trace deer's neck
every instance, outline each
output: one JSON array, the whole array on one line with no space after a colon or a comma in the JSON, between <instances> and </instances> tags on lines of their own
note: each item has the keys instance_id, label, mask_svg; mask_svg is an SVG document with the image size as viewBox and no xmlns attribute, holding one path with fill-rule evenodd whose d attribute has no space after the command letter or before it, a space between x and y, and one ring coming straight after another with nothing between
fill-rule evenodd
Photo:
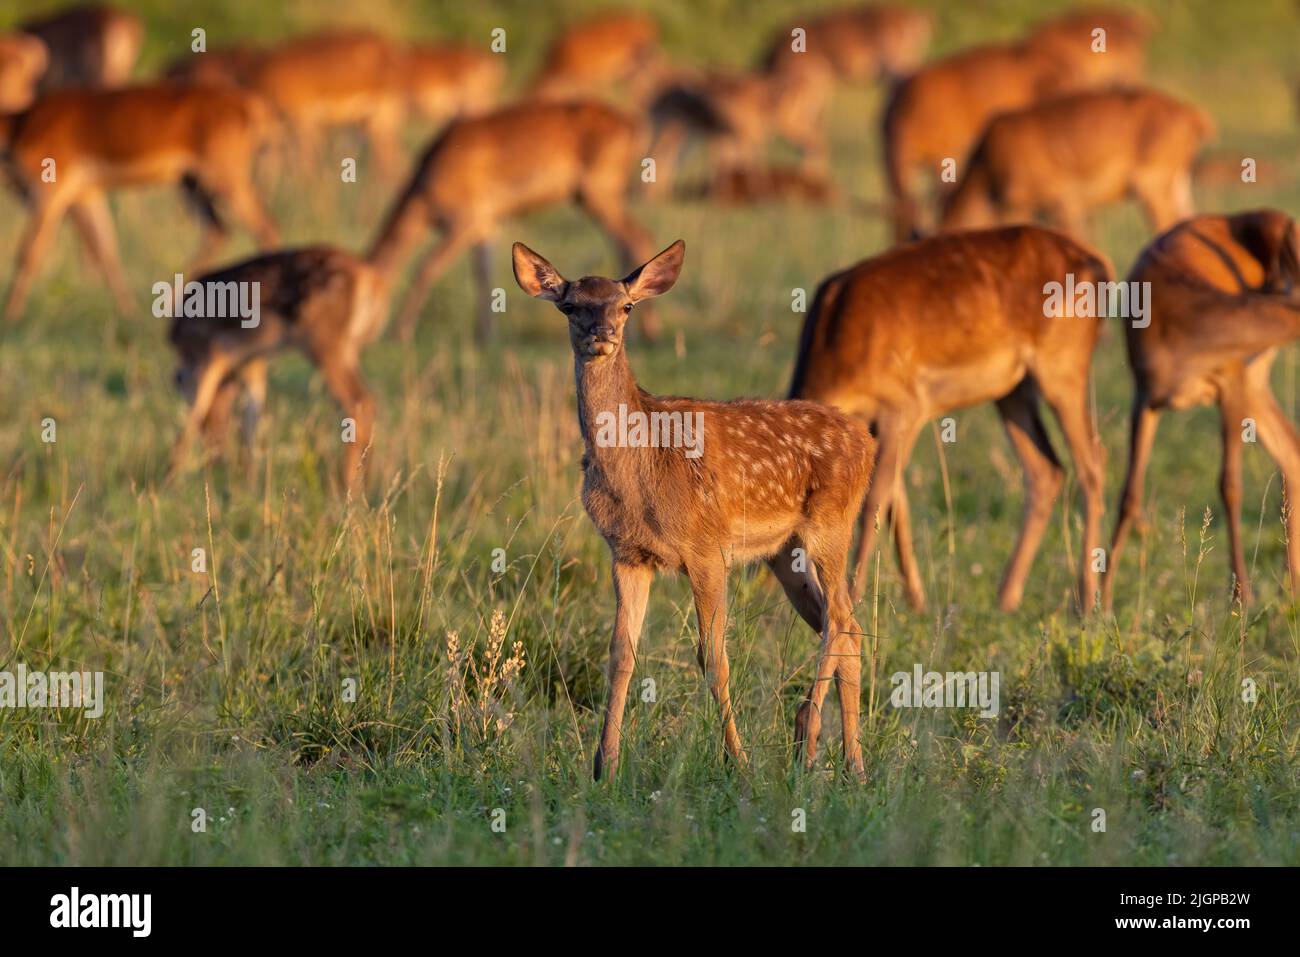
<instances>
[{"instance_id":1,"label":"deer's neck","mask_svg":"<svg viewBox=\"0 0 1300 957\"><path fill-rule=\"evenodd\" d=\"M575 356L575 373L577 389L579 423L588 458L604 466L616 465L627 451L617 445L599 442L597 437L602 423L617 422L631 413L642 411L644 402L629 365L625 350L621 346L613 355L594 359Z\"/></svg>"}]
</instances>

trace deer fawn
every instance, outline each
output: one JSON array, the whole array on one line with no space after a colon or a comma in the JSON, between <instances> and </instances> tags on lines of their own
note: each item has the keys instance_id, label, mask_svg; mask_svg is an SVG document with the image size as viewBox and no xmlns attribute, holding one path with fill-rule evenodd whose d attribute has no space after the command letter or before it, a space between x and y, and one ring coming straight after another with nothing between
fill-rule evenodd
<instances>
[{"instance_id":1,"label":"deer fawn","mask_svg":"<svg viewBox=\"0 0 1300 957\"><path fill-rule=\"evenodd\" d=\"M1141 519L1144 479L1161 411L1182 409L1213 402L1219 406L1222 423L1222 463L1220 489L1227 514L1235 596L1247 603L1252 599L1240 528L1241 468L1245 429L1254 424L1260 442L1279 466L1284 480L1287 555L1291 590L1300 593L1300 515L1293 500L1300 487L1300 436L1275 399L1270 383L1270 370L1280 347L1300 337L1300 233L1291 217L1274 210L1261 210L1231 215L1201 215L1183 222L1153 240L1141 253L1128 280L1150 284L1149 325L1126 327L1128 357L1135 384L1128 465L1103 588L1103 606L1110 610L1119 558L1130 531Z\"/></svg>"},{"instance_id":2,"label":"deer fawn","mask_svg":"<svg viewBox=\"0 0 1300 957\"><path fill-rule=\"evenodd\" d=\"M131 73L143 45L145 32L143 22L134 14L101 5L82 5L64 9L52 15L24 23L19 29L40 39L49 51L50 65L42 81L42 91L66 87L99 89L122 86L129 82Z\"/></svg>"},{"instance_id":3,"label":"deer fawn","mask_svg":"<svg viewBox=\"0 0 1300 957\"><path fill-rule=\"evenodd\" d=\"M796 738L810 767L816 756L822 708L832 677L836 682L841 706L846 764L860 776L865 773L858 731L861 633L853 618L844 574L853 521L872 473L873 441L865 427L824 406L807 402L740 401L716 402L654 396L639 388L629 367L624 342L624 326L635 304L669 291L681 271L685 247L680 240L620 281L592 276L568 282L546 260L518 242L513 247L514 275L529 296L553 302L566 315L575 359L579 425L584 439L583 506L611 549L616 607L609 668L610 689L594 773L597 779L617 766L622 717L651 582L656 571L686 572L693 591L700 631L699 662L722 715L725 748L741 766L747 762L734 722L728 684L729 666L725 647L727 574L729 565L765 559L801 617L822 637L817 676L796 719ZM668 433L644 447L621 447L607 426L624 415L645 417L652 427L675 421L683 448L671 447Z\"/></svg>"},{"instance_id":4,"label":"deer fawn","mask_svg":"<svg viewBox=\"0 0 1300 957\"><path fill-rule=\"evenodd\" d=\"M924 607L924 589L913 552L909 507L903 472L922 424L943 412L994 400L1025 474L1026 504L1020 536L999 590L1000 607L1011 611L1022 601L1025 581L1065 476L1038 411L1040 396L1050 405L1068 442L1086 503L1078 598L1084 609L1090 606L1097 581L1091 565L1100 534L1104 455L1087 408L1090 359L1101 328L1097 316L1047 316L1045 285L1075 276L1076 287L1111 279L1110 265L1097 253L1063 235L1031 225L942 235L893 249L823 280L804 326L790 396L826 402L871 424L878 444L877 471L862 512L854 588L855 598L863 593L867 560L875 540L875 519L891 510L898 560L911 605Z\"/></svg>"},{"instance_id":5,"label":"deer fawn","mask_svg":"<svg viewBox=\"0 0 1300 957\"><path fill-rule=\"evenodd\" d=\"M20 316L31 282L65 212L70 212L93 262L101 270L123 312L131 307L105 191L121 186L180 182L199 210L203 221L203 237L194 270L202 268L228 236L218 204L224 202L250 229L263 246L274 246L278 233L258 199L251 180L251 165L267 123L263 104L242 91L160 85L107 90L61 90L41 98L25 113L0 119L0 150L6 157L14 183L31 211L19 247L15 274L6 305L6 318L12 322Z\"/></svg>"},{"instance_id":6,"label":"deer fawn","mask_svg":"<svg viewBox=\"0 0 1300 957\"><path fill-rule=\"evenodd\" d=\"M621 112L597 102L554 103L529 101L451 123L424 152L408 185L399 193L371 250L370 260L384 267L395 262L432 227L443 234L419 268L399 315L399 334L406 340L412 335L419 312L433 284L460 254L472 247L476 279L481 291L477 328L480 341L488 337L492 323L489 245L502 219L538 207L575 200L612 237L629 266L649 254L650 236L627 212L625 196L630 178L636 171L642 137L639 123ZM656 330L647 316L643 328L651 337Z\"/></svg>"},{"instance_id":7,"label":"deer fawn","mask_svg":"<svg viewBox=\"0 0 1300 957\"><path fill-rule=\"evenodd\" d=\"M866 5L840 9L791 22L777 33L763 62L770 69L782 62L799 67L807 60L819 59L826 63L840 80L859 82L881 77L901 77L915 70L923 61L932 34L932 17L925 12L887 5ZM796 49L794 32L797 28L803 30L801 47Z\"/></svg>"},{"instance_id":8,"label":"deer fawn","mask_svg":"<svg viewBox=\"0 0 1300 957\"><path fill-rule=\"evenodd\" d=\"M247 392L243 428L245 445L252 442L266 393L266 362L274 353L295 347L320 369L327 389L355 426L354 442L346 442L341 475L345 487L351 487L360 477L359 467L373 435L374 401L361 375L358 362L362 348L381 333L388 316L388 275L363 260L333 248L318 246L263 254L196 279L207 302L213 290L229 301L230 291L257 289L258 314L253 322L229 308L217 310L225 315L184 316L177 311L168 336L180 359L175 382L190 402L186 422L172 450L170 476L180 471L192 440L202 434L212 452L218 449L224 438L231 411L241 392Z\"/></svg>"},{"instance_id":9,"label":"deer fawn","mask_svg":"<svg viewBox=\"0 0 1300 957\"><path fill-rule=\"evenodd\" d=\"M1159 232L1192 213L1191 175L1199 147L1213 136L1213 123L1205 112L1158 92L1147 90L1109 90L1074 94L999 115L989 123L974 150L957 187L946 199L941 228L966 228L1032 220L1038 213L1050 213L1059 227L1083 236L1089 210L1133 195L1141 202L1153 232Z\"/></svg>"}]
</instances>

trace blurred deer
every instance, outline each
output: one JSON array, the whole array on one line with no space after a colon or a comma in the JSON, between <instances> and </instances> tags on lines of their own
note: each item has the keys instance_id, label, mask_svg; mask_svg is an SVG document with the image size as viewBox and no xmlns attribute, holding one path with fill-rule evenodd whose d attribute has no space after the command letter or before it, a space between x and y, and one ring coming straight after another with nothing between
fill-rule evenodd
<instances>
[{"instance_id":1,"label":"blurred deer","mask_svg":"<svg viewBox=\"0 0 1300 957\"><path fill-rule=\"evenodd\" d=\"M975 227L1032 220L1040 213L1049 214L1060 227L1081 236L1085 234L1088 214L1097 207L1134 197L1141 203L1154 233L1193 213L1192 170L1199 149L1214 136L1214 123L1204 111L1152 90L1109 90L1074 94L999 115L989 123L974 150L955 191L946 200L941 226L946 229Z\"/></svg>"},{"instance_id":2,"label":"blurred deer","mask_svg":"<svg viewBox=\"0 0 1300 957\"><path fill-rule=\"evenodd\" d=\"M175 382L190 403L185 424L171 451L170 477L181 471L193 440L202 436L211 454L221 450L231 413L242 392L245 396L243 436L246 447L252 444L266 396L267 361L282 350L297 349L320 370L326 387L345 417L353 419L354 435L345 443L340 475L345 488L352 488L362 477L361 466L373 436L375 401L360 372L360 351L382 332L388 316L389 276L362 259L331 247L317 246L260 255L195 279L207 299L210 289L224 295L226 304L232 292L258 304L258 314L251 319L230 308L217 309L217 314L183 315L175 311L168 337L179 358Z\"/></svg>"},{"instance_id":3,"label":"blurred deer","mask_svg":"<svg viewBox=\"0 0 1300 957\"><path fill-rule=\"evenodd\" d=\"M1070 71L1089 87L1138 84L1143 79L1148 43L1155 30L1155 22L1146 13L1101 8L1085 9L1073 11L1042 23L1029 34L1027 42L1049 52L1067 64Z\"/></svg>"},{"instance_id":4,"label":"blurred deer","mask_svg":"<svg viewBox=\"0 0 1300 957\"><path fill-rule=\"evenodd\" d=\"M20 33L0 34L0 113L15 113L26 109L35 98L40 80L48 65L48 52L42 41L31 35Z\"/></svg>"},{"instance_id":5,"label":"blurred deer","mask_svg":"<svg viewBox=\"0 0 1300 957\"><path fill-rule=\"evenodd\" d=\"M490 244L503 220L534 208L576 201L613 239L623 259L630 264L648 256L649 234L627 213L626 197L629 181L640 169L642 130L638 121L597 101L557 103L526 101L482 116L455 120L427 147L408 184L397 196L371 249L370 260L387 269L403 257L433 229L442 236L421 263L398 317L399 335L408 340L431 287L461 254L472 249L476 281L481 291L476 332L481 340L490 334L492 323L490 268ZM652 337L657 328L649 321L642 328Z\"/></svg>"},{"instance_id":6,"label":"blurred deer","mask_svg":"<svg viewBox=\"0 0 1300 957\"><path fill-rule=\"evenodd\" d=\"M798 68L807 60L822 60L840 81L859 82L880 78L897 78L910 73L922 64L932 33L932 16L926 12L895 6L875 4L842 8L791 21L777 33L764 59L764 66L771 71L781 66ZM795 30L802 30L801 43L796 45Z\"/></svg>"},{"instance_id":7,"label":"blurred deer","mask_svg":"<svg viewBox=\"0 0 1300 957\"><path fill-rule=\"evenodd\" d=\"M1300 436L1274 397L1269 376L1279 348L1300 338L1300 232L1290 215L1267 209L1229 215L1202 215L1186 220L1156 238L1142 251L1129 277L1130 282L1150 283L1148 325L1126 324L1128 357L1134 380L1129 460L1103 586L1103 606L1110 610L1119 560L1131 529L1141 523L1144 480L1161 412L1217 403L1221 414L1222 459L1220 489L1227 515L1235 596L1248 604L1252 598L1240 527L1242 455L1246 429L1257 429L1258 439L1280 468L1284 482L1287 561L1292 592L1300 592L1300 514L1293 499L1300 487Z\"/></svg>"},{"instance_id":8,"label":"blurred deer","mask_svg":"<svg viewBox=\"0 0 1300 957\"><path fill-rule=\"evenodd\" d=\"M602 14L573 25L564 30L549 49L529 92L540 98L556 100L618 97L621 103L643 104L659 82L664 65L658 46L659 28L653 16L635 10Z\"/></svg>"},{"instance_id":9,"label":"blurred deer","mask_svg":"<svg viewBox=\"0 0 1300 957\"><path fill-rule=\"evenodd\" d=\"M406 50L401 78L410 109L436 128L456 117L479 115L495 106L505 79L504 57L468 45L444 43L413 46Z\"/></svg>"},{"instance_id":10,"label":"blurred deer","mask_svg":"<svg viewBox=\"0 0 1300 957\"><path fill-rule=\"evenodd\" d=\"M48 50L49 66L43 77L41 88L45 91L66 87L102 89L124 86L129 80L144 41L144 24L138 16L109 6L89 4L65 8L54 14L25 22L19 29L40 39Z\"/></svg>"},{"instance_id":11,"label":"blurred deer","mask_svg":"<svg viewBox=\"0 0 1300 957\"><path fill-rule=\"evenodd\" d=\"M589 277L568 282L545 259L518 242L513 247L514 273L526 294L555 303L567 319L575 366L579 426L584 440L582 503L611 550L616 607L609 666L610 689L593 775L612 774L618 764L622 718L652 579L657 571L685 572L692 587L700 633L698 660L722 716L726 751L741 766L748 763L733 719L725 643L728 570L733 565L766 560L801 617L822 638L816 678L797 716L795 737L810 768L816 759L823 704L833 677L840 700L846 766L862 777L865 772L858 736L861 632L853 617L844 575L853 521L871 477L873 442L866 428L827 407L809 402L743 400L720 402L655 396L638 387L626 357L624 327L636 304L669 291L681 272L685 248L680 240L621 280ZM651 443L620 442L607 423L642 416L650 423L678 423L677 431Z\"/></svg>"},{"instance_id":12,"label":"blurred deer","mask_svg":"<svg viewBox=\"0 0 1300 957\"><path fill-rule=\"evenodd\" d=\"M1021 532L1000 587L999 604L1008 611L1019 606L1028 574L1065 476L1039 412L1040 397L1052 408L1070 449L1086 505L1077 601L1090 608L1097 583L1092 558L1100 536L1104 453L1088 411L1090 359L1102 325L1096 315L1047 316L1045 285L1073 275L1076 285L1110 281L1111 269L1101 255L1061 234L1031 225L943 235L896 247L822 281L803 329L790 396L828 403L871 424L878 444L876 475L862 512L854 586L855 598L863 594L868 558L875 542L876 521L891 513L899 565L909 600L916 609L924 608L924 590L913 550L909 504L903 473L922 425L937 415L993 400L1025 473L1026 504Z\"/></svg>"},{"instance_id":13,"label":"blurred deer","mask_svg":"<svg viewBox=\"0 0 1300 957\"><path fill-rule=\"evenodd\" d=\"M797 67L782 60L770 69L752 73L714 72L695 77L684 77L663 87L649 109L656 130L650 154L656 161L656 191L671 189L685 144L694 136L709 143L711 176L726 179L738 170L750 171L762 168L767 143L778 136L796 146L802 154L798 172L803 178L826 180L829 164L823 117L832 92L833 76L827 63L813 59Z\"/></svg>"},{"instance_id":14,"label":"blurred deer","mask_svg":"<svg viewBox=\"0 0 1300 957\"><path fill-rule=\"evenodd\" d=\"M921 224L920 199L915 180L918 169L923 167L932 181L939 183L946 164L960 168L988 121L996 114L1020 108L1068 90L1073 82L1071 75L1054 55L1031 46L1014 44L977 47L928 64L896 86L886 106L883 124L884 159L897 240L913 239Z\"/></svg>"},{"instance_id":15,"label":"blurred deer","mask_svg":"<svg viewBox=\"0 0 1300 957\"><path fill-rule=\"evenodd\" d=\"M201 245L192 270L202 269L228 237L224 207L242 221L264 247L277 244L277 230L258 199L251 180L252 161L270 120L262 103L241 91L160 85L108 90L63 90L41 97L29 111L0 119L0 149L13 182L29 210L29 220L19 243L15 273L5 307L6 320L13 321L20 317L30 285L65 213L71 213L92 263L100 269L122 311L131 309L106 192L124 186L179 183L197 208L202 220Z\"/></svg>"},{"instance_id":16,"label":"blurred deer","mask_svg":"<svg viewBox=\"0 0 1300 957\"><path fill-rule=\"evenodd\" d=\"M318 160L321 138L327 130L342 127L357 127L365 133L381 175L390 180L400 174L402 162L398 139L407 104L403 81L404 51L400 45L369 31L353 30L319 33L293 39L250 60L242 77L243 86L265 98L281 118L304 166L310 167Z\"/></svg>"}]
</instances>

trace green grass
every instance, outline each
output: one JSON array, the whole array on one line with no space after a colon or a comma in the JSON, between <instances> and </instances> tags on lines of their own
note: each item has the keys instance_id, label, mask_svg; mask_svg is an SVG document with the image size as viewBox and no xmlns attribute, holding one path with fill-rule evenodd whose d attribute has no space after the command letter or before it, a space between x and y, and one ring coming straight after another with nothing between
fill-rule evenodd
<instances>
[{"instance_id":1,"label":"green grass","mask_svg":"<svg viewBox=\"0 0 1300 957\"><path fill-rule=\"evenodd\" d=\"M215 465L164 488L159 477L182 412L159 319L115 316L66 231L21 325L0 331L0 668L83 668L107 672L107 712L97 722L66 712L0 711L0 863L1269 864L1299 864L1300 624L1284 589L1280 480L1261 447L1246 448L1247 547L1260 601L1243 616L1232 606L1217 490L1218 426L1211 408L1164 418L1149 479L1151 531L1127 552L1114 620L1081 622L1068 611L1081 515L1071 487L1042 546L1021 612L996 612L995 587L1020 522L1020 476L992 408L957 412L958 442L943 448L924 435L909 474L918 549L932 612L909 613L889 554L858 619L879 636L877 709L863 720L868 783L850 783L837 772L838 720L827 716L825 767L805 775L792 762L793 713L810 680L816 644L765 572L732 575L730 645L739 729L755 760L743 776L723 762L716 711L695 667L693 608L683 580L655 583L625 727L622 774L612 783L589 782L612 609L607 551L581 510L571 359L560 316L516 292L503 254L494 267L510 303L494 343L473 347L469 263L460 263L436 289L412 349L384 339L364 359L381 405L369 502L345 503L333 490L339 417L305 360L288 356L274 368L269 419L251 466ZM637 203L636 211L664 244L681 235L690 247L682 282L662 303L666 342L632 350L635 373L649 390L719 398L784 393L802 316L790 312L790 291L886 246L884 223L843 211L783 207L741 210ZM1287 174L1300 147L1292 106L1295 5L1150 4L1165 25L1153 48L1152 81L1214 111L1225 156L1254 156ZM409 36L477 36L506 25L513 81L522 84L558 20L532 4L212 3L210 17L163 0L139 0L150 25L147 64L164 62L197 25L216 35L270 39L341 17ZM328 168L312 181L277 187L271 203L289 241L363 246L393 188L371 180L344 186ZM693 62L747 63L791 5L675 2L656 4L670 50ZM138 296L182 266L198 232L173 191L147 191L113 198L130 278ZM1001 672L1002 716L889 708L888 676L918 663L934 669ZM879 197L878 91L844 91L832 115L836 176L855 195ZM579 214L560 209L512 224L498 245L521 238L571 274L614 271L614 253ZM1130 387L1118 327L1109 327L1095 357L1096 409L1109 456L1107 501L1112 510L1124 457ZM1048 10L1024 1L939 4L938 50L1013 33ZM462 685L448 673L447 630L483 664L491 616L500 608L528 660L517 681ZM1200 208L1300 207L1296 181L1198 187ZM1094 238L1123 271L1147 237L1135 210L1103 212ZM0 198L0 263L12 260L21 210ZM1296 356L1290 349L1278 360L1277 393L1296 412ZM57 419L57 443L41 443L43 417ZM208 574L189 570L197 547L208 550ZM1242 702L1242 679L1258 682L1258 703ZM487 731L469 727L481 691ZM191 830L193 809L207 811L206 833ZM643 679L654 679L656 701L640 700ZM1106 810L1106 831L1093 832L1093 809ZM599 4L564 5L569 17Z\"/></svg>"}]
</instances>

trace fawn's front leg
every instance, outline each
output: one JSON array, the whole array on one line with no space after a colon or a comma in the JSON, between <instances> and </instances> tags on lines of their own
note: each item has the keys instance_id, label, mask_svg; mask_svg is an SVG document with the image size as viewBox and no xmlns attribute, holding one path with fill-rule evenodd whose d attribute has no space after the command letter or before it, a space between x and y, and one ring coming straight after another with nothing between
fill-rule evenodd
<instances>
[{"instance_id":1,"label":"fawn's front leg","mask_svg":"<svg viewBox=\"0 0 1300 957\"><path fill-rule=\"evenodd\" d=\"M725 645L726 615L726 565L720 559L688 568L688 575L694 596L700 633L698 660L712 694L720 708L724 734L724 743L729 754L741 767L747 766L748 760L744 752L735 726L729 691L729 663Z\"/></svg>"},{"instance_id":2,"label":"fawn's front leg","mask_svg":"<svg viewBox=\"0 0 1300 957\"><path fill-rule=\"evenodd\" d=\"M618 762L622 718L625 706L628 687L634 671L636 650L642 628L653 570L649 567L616 562L613 571L616 611L610 650L609 671L610 686L600 744L595 755L593 774L598 781L606 770L612 775Z\"/></svg>"}]
</instances>

